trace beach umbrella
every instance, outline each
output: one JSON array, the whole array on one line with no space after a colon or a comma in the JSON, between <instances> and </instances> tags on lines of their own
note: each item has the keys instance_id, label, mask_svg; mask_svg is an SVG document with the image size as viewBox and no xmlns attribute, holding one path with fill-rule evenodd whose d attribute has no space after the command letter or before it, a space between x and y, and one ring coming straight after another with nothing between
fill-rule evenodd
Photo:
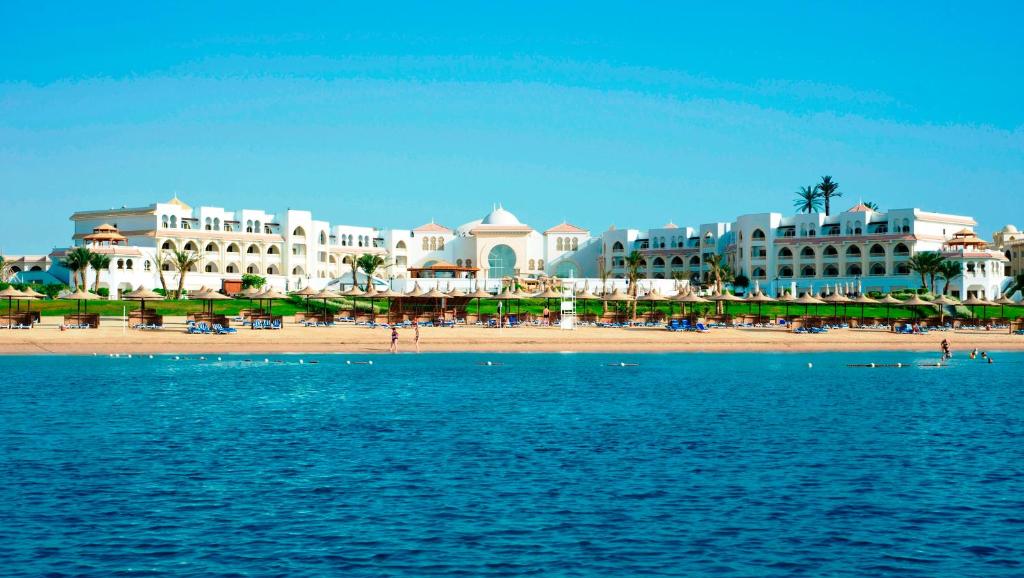
<instances>
[{"instance_id":1,"label":"beach umbrella","mask_svg":"<svg viewBox=\"0 0 1024 578\"><path fill-rule=\"evenodd\" d=\"M477 314L477 318L479 322L481 307L481 299L486 298L492 298L491 294L478 286L474 291L468 295L469 298L477 300L478 307Z\"/></svg>"},{"instance_id":2,"label":"beach umbrella","mask_svg":"<svg viewBox=\"0 0 1024 578\"><path fill-rule=\"evenodd\" d=\"M783 290L780 295L775 300L784 304L784 315L787 319L789 316L789 307L791 302L795 300L794 296L786 290Z\"/></svg>"},{"instance_id":3,"label":"beach umbrella","mask_svg":"<svg viewBox=\"0 0 1024 578\"><path fill-rule=\"evenodd\" d=\"M645 301L649 303L649 315L653 315L654 302L662 302L669 301L669 299L658 292L657 289L652 289L651 291L644 295L637 298L637 301Z\"/></svg>"},{"instance_id":4,"label":"beach umbrella","mask_svg":"<svg viewBox=\"0 0 1024 578\"><path fill-rule=\"evenodd\" d=\"M633 297L623 292L619 288L615 288L611 293L606 295L602 296L602 301L610 302L615 303L630 302L634 300Z\"/></svg>"},{"instance_id":5,"label":"beach umbrella","mask_svg":"<svg viewBox=\"0 0 1024 578\"><path fill-rule=\"evenodd\" d=\"M330 299L337 299L341 297L341 294L327 288L324 288L315 294L309 297L316 300L323 300L324 313L326 316L327 312L327 301Z\"/></svg>"},{"instance_id":6,"label":"beach umbrella","mask_svg":"<svg viewBox=\"0 0 1024 578\"><path fill-rule=\"evenodd\" d=\"M586 313L587 308L586 306L588 301L598 300L600 298L598 296L592 293L589 289L589 283L587 283L584 288L584 289L577 293L576 298L579 300L583 301L584 307L584 313Z\"/></svg>"},{"instance_id":7,"label":"beach umbrella","mask_svg":"<svg viewBox=\"0 0 1024 578\"><path fill-rule=\"evenodd\" d=\"M721 292L716 292L709 297L710 301L722 303L722 314L726 313L725 303L730 302L741 302L742 299L727 291Z\"/></svg>"},{"instance_id":8,"label":"beach umbrella","mask_svg":"<svg viewBox=\"0 0 1024 578\"><path fill-rule=\"evenodd\" d=\"M308 314L309 312L309 298L319 293L310 286L308 284L306 287L299 290L291 293L291 295L303 297L305 301L305 313Z\"/></svg>"},{"instance_id":9,"label":"beach umbrella","mask_svg":"<svg viewBox=\"0 0 1024 578\"><path fill-rule=\"evenodd\" d=\"M550 300L554 298L561 299L562 295L561 293L556 291L551 287L547 286L545 290L532 297L537 298L541 298L545 299L545 308L550 309Z\"/></svg>"},{"instance_id":10,"label":"beach umbrella","mask_svg":"<svg viewBox=\"0 0 1024 578\"><path fill-rule=\"evenodd\" d=\"M207 290L192 296L192 298L204 301L211 315L213 314L213 302L220 300L229 300L230 297L208 288Z\"/></svg>"},{"instance_id":11,"label":"beach umbrella","mask_svg":"<svg viewBox=\"0 0 1024 578\"><path fill-rule=\"evenodd\" d=\"M691 308L690 312L692 317L694 311L693 304L706 303L708 302L708 300L698 295L691 290L684 293L680 293L673 297L673 300L682 304L684 316L686 312L685 307L686 304L691 304Z\"/></svg>"},{"instance_id":12,"label":"beach umbrella","mask_svg":"<svg viewBox=\"0 0 1024 578\"><path fill-rule=\"evenodd\" d=\"M75 291L59 297L63 300L77 300L77 314L76 316L79 320L82 313L82 301L96 300L101 298L98 295L88 292L81 288L79 288ZM86 302L85 311L87 314L87 304Z\"/></svg>"},{"instance_id":13,"label":"beach umbrella","mask_svg":"<svg viewBox=\"0 0 1024 578\"><path fill-rule=\"evenodd\" d=\"M256 296L256 299L261 301L266 300L268 303L268 310L267 312L268 316L272 318L272 301L277 300L288 299L287 295L279 292L275 289L271 287Z\"/></svg>"},{"instance_id":14,"label":"beach umbrella","mask_svg":"<svg viewBox=\"0 0 1024 578\"><path fill-rule=\"evenodd\" d=\"M164 296L157 293L140 285L136 290L123 294L121 299L130 300L135 300L140 301L140 309L143 320L145 315L144 313L146 301L160 301L164 300Z\"/></svg>"},{"instance_id":15,"label":"beach umbrella","mask_svg":"<svg viewBox=\"0 0 1024 578\"><path fill-rule=\"evenodd\" d=\"M31 299L22 292L18 290L12 285L5 288L7 289L0 290L0 299L6 299L8 302L8 329L10 329L12 325L12 301L17 300L24 300Z\"/></svg>"},{"instance_id":16,"label":"beach umbrella","mask_svg":"<svg viewBox=\"0 0 1024 578\"><path fill-rule=\"evenodd\" d=\"M440 300L447 298L447 295L436 287L435 287L419 296L421 298L434 300L433 317L436 321L438 310L440 306Z\"/></svg>"},{"instance_id":17,"label":"beach umbrella","mask_svg":"<svg viewBox=\"0 0 1024 578\"><path fill-rule=\"evenodd\" d=\"M849 299L838 292L838 284L834 290L822 298L822 301L833 304L834 308L834 317L837 317L838 304L844 304L844 311L845 309L845 304L849 303L851 299Z\"/></svg>"},{"instance_id":18,"label":"beach umbrella","mask_svg":"<svg viewBox=\"0 0 1024 578\"><path fill-rule=\"evenodd\" d=\"M963 305L971 307L972 312L977 319L976 307L981 306L983 309L982 319L986 318L987 306L995 306L996 304L979 297L976 295L969 298L963 302Z\"/></svg>"},{"instance_id":19,"label":"beach umbrella","mask_svg":"<svg viewBox=\"0 0 1024 578\"><path fill-rule=\"evenodd\" d=\"M878 304L884 304L886 307L886 320L887 324L891 324L890 309L891 305L902 305L902 301L899 300L893 297L890 293L886 293L882 298L878 300Z\"/></svg>"},{"instance_id":20,"label":"beach umbrella","mask_svg":"<svg viewBox=\"0 0 1024 578\"><path fill-rule=\"evenodd\" d=\"M813 305L818 306L826 303L814 296L808 291L804 293L799 297L793 300L792 303L798 305L803 305L805 308L804 318L808 317L809 310L809 306Z\"/></svg>"},{"instance_id":21,"label":"beach umbrella","mask_svg":"<svg viewBox=\"0 0 1024 578\"><path fill-rule=\"evenodd\" d=\"M851 302L860 305L860 323L863 324L865 306L869 304L877 304L878 301L861 293L857 297L851 300Z\"/></svg>"},{"instance_id":22,"label":"beach umbrella","mask_svg":"<svg viewBox=\"0 0 1024 578\"><path fill-rule=\"evenodd\" d=\"M513 297L515 298L517 307L517 316L521 318L521 300L526 299L531 299L532 295L523 291L517 287L513 293Z\"/></svg>"},{"instance_id":23,"label":"beach umbrella","mask_svg":"<svg viewBox=\"0 0 1024 578\"><path fill-rule=\"evenodd\" d=\"M1000 306L1000 318L1005 319L1005 306L1014 306L1018 304L1015 302L1004 293L1000 298L993 301L993 303Z\"/></svg>"},{"instance_id":24,"label":"beach umbrella","mask_svg":"<svg viewBox=\"0 0 1024 578\"><path fill-rule=\"evenodd\" d=\"M251 286L241 290L233 295L236 298L242 298L248 300L251 308L252 304L253 298L261 292L261 290L253 286Z\"/></svg>"},{"instance_id":25,"label":"beach umbrella","mask_svg":"<svg viewBox=\"0 0 1024 578\"><path fill-rule=\"evenodd\" d=\"M757 303L758 309L758 323L761 323L761 308L764 303L774 302L774 299L763 294L758 288L745 299L749 303Z\"/></svg>"},{"instance_id":26,"label":"beach umbrella","mask_svg":"<svg viewBox=\"0 0 1024 578\"><path fill-rule=\"evenodd\" d=\"M916 293L911 295L911 297L903 301L902 304L905 307L909 307L934 306L931 302L921 299ZM915 308L913 311L915 320L919 318L918 312Z\"/></svg>"},{"instance_id":27,"label":"beach umbrella","mask_svg":"<svg viewBox=\"0 0 1024 578\"><path fill-rule=\"evenodd\" d=\"M387 299L387 321L390 325L391 319L390 313L392 308L391 306L393 299L399 299L404 296L402 293L395 291L389 286L387 290L377 293L377 298Z\"/></svg>"},{"instance_id":28,"label":"beach umbrella","mask_svg":"<svg viewBox=\"0 0 1024 578\"><path fill-rule=\"evenodd\" d=\"M47 296L34 290L31 286L27 286L22 292L27 298L27 311L31 312L31 308L30 305L32 300L45 298Z\"/></svg>"},{"instance_id":29,"label":"beach umbrella","mask_svg":"<svg viewBox=\"0 0 1024 578\"><path fill-rule=\"evenodd\" d=\"M944 295L940 295L932 300L931 303L939 306L940 319L940 323L942 323L944 319L944 307L950 305L954 306L954 321L955 319L955 306L959 304L959 302L955 300L951 299Z\"/></svg>"}]
</instances>

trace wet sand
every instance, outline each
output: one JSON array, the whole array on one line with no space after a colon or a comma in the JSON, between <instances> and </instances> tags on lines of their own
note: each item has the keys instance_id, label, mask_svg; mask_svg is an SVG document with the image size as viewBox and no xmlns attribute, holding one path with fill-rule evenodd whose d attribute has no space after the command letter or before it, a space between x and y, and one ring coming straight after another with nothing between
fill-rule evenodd
<instances>
[{"instance_id":1,"label":"wet sand","mask_svg":"<svg viewBox=\"0 0 1024 578\"><path fill-rule=\"evenodd\" d=\"M934 332L924 335L899 335L877 330L833 330L826 334L814 335L795 334L781 329L739 328L713 329L708 333L670 332L660 328L604 328L584 327L569 331L548 327L527 327L499 329L476 327L421 328L420 350L424 352L717 352L748 351L777 352L894 350L939 351L941 340L948 339L956 352L974 348L990 351L1024 351L1024 336L1010 335L1005 331L962 331ZM57 318L43 318L43 323L30 330L0 330L0 354L64 354L252 353L319 352L386 353L389 347L390 329L344 325L328 328L309 328L287 322L281 331L241 329L233 335L190 335L185 332L184 318L167 318L165 329L154 331L125 330L116 319L104 319L100 329L59 331ZM399 351L406 352L415 350L412 329L400 329Z\"/></svg>"}]
</instances>

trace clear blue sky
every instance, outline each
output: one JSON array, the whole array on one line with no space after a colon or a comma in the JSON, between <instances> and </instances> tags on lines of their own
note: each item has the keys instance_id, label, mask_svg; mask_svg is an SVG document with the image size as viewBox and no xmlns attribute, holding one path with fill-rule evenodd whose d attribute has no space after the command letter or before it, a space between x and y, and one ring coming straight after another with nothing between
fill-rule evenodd
<instances>
[{"instance_id":1,"label":"clear blue sky","mask_svg":"<svg viewBox=\"0 0 1024 578\"><path fill-rule=\"evenodd\" d=\"M577 3L417 3L382 9L259 6L258 1L211 9L211 3L56 4L0 2L0 248L7 253L42 253L69 242L73 210L147 204L179 193L188 203L281 210L304 207L333 222L409 228L433 218L451 227L480 216L497 200L539 229L567 219L597 232L610 226L645 228L673 220L680 225L730 219L740 212L791 211L793 191L830 173L842 184L842 209L862 198L887 207L917 207L976 216L985 234L1009 221L1024 225L1024 39L1024 3L890 3L728 3Z\"/></svg>"}]
</instances>

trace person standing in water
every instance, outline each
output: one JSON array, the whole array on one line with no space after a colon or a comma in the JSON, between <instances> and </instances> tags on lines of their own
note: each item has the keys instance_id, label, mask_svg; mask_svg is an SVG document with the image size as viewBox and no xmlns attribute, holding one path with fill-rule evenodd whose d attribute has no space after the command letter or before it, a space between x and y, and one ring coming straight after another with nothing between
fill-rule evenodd
<instances>
[{"instance_id":1,"label":"person standing in water","mask_svg":"<svg viewBox=\"0 0 1024 578\"><path fill-rule=\"evenodd\" d=\"M417 354L420 352L420 329L418 324L414 324L414 341Z\"/></svg>"},{"instance_id":2,"label":"person standing in water","mask_svg":"<svg viewBox=\"0 0 1024 578\"><path fill-rule=\"evenodd\" d=\"M941 343L942 353L943 351L943 357L947 359L951 357L950 349L950 345L947 339L943 339Z\"/></svg>"},{"instance_id":3,"label":"person standing in water","mask_svg":"<svg viewBox=\"0 0 1024 578\"><path fill-rule=\"evenodd\" d=\"M392 327L390 348L390 353L397 353L398 347L398 335L397 328Z\"/></svg>"}]
</instances>

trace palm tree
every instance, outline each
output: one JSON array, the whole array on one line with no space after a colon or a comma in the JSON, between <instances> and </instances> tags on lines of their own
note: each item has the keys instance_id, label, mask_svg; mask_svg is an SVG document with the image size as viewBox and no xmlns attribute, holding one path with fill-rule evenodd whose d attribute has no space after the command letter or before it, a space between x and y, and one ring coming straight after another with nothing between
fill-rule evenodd
<instances>
[{"instance_id":1,"label":"palm tree","mask_svg":"<svg viewBox=\"0 0 1024 578\"><path fill-rule=\"evenodd\" d=\"M97 253L92 253L89 264L93 269L95 275L93 288L93 292L98 293L101 273L105 269L109 267L111 260L109 256Z\"/></svg>"},{"instance_id":2,"label":"palm tree","mask_svg":"<svg viewBox=\"0 0 1024 578\"><path fill-rule=\"evenodd\" d=\"M629 282L629 294L634 298L632 302L632 318L635 319L636 311L637 284L640 277L640 271L645 263L643 257L639 252L634 250L625 258L626 276Z\"/></svg>"},{"instance_id":3,"label":"palm tree","mask_svg":"<svg viewBox=\"0 0 1024 578\"><path fill-rule=\"evenodd\" d=\"M826 175L821 178L821 182L817 186L817 187L824 201L824 206L826 217L830 214L831 199L841 197L842 193L838 190L840 185L837 182L833 181L831 176Z\"/></svg>"},{"instance_id":4,"label":"palm tree","mask_svg":"<svg viewBox=\"0 0 1024 578\"><path fill-rule=\"evenodd\" d=\"M179 275L178 285L175 298L180 299L183 293L186 275L188 271L200 261L200 256L196 253L189 251L172 250L171 255L171 259L172 265Z\"/></svg>"},{"instance_id":5,"label":"palm tree","mask_svg":"<svg viewBox=\"0 0 1024 578\"><path fill-rule=\"evenodd\" d=\"M1005 295L1010 296L1014 294L1018 291L1024 292L1024 273L1019 273L1014 276L1012 281L1006 290Z\"/></svg>"},{"instance_id":6,"label":"palm tree","mask_svg":"<svg viewBox=\"0 0 1024 578\"><path fill-rule=\"evenodd\" d=\"M933 292L934 290L934 281L941 263L945 258L937 252L929 251L916 253L907 262L910 269L920 275L923 288L927 289L928 285L927 280L931 279Z\"/></svg>"},{"instance_id":7,"label":"palm tree","mask_svg":"<svg viewBox=\"0 0 1024 578\"><path fill-rule=\"evenodd\" d=\"M724 283L731 281L733 277L730 267L723 256L718 254L711 254L705 261L708 267L707 275L712 284L715 291L721 293L724 287ZM716 312L720 314L723 308L722 301L716 302Z\"/></svg>"},{"instance_id":8,"label":"palm tree","mask_svg":"<svg viewBox=\"0 0 1024 578\"><path fill-rule=\"evenodd\" d=\"M11 272L11 266L1 254L0 257L0 282L7 282L12 277Z\"/></svg>"},{"instance_id":9,"label":"palm tree","mask_svg":"<svg viewBox=\"0 0 1024 578\"><path fill-rule=\"evenodd\" d=\"M939 263L937 274L944 280L942 295L948 295L949 291L950 282L955 279L961 276L963 272L962 263L957 261L944 260Z\"/></svg>"},{"instance_id":10,"label":"palm tree","mask_svg":"<svg viewBox=\"0 0 1024 578\"><path fill-rule=\"evenodd\" d=\"M598 276L601 282L601 295L605 293L610 272L609 271L605 259L603 255L598 257ZM607 314L608 310L607 301L601 299L602 307L602 314Z\"/></svg>"},{"instance_id":11,"label":"palm tree","mask_svg":"<svg viewBox=\"0 0 1024 578\"><path fill-rule=\"evenodd\" d=\"M379 255L366 253L360 256L356 261L358 268L362 270L367 277L366 286L366 290L369 291L372 277L378 268L382 267L386 268L390 266L384 258Z\"/></svg>"},{"instance_id":12,"label":"palm tree","mask_svg":"<svg viewBox=\"0 0 1024 578\"><path fill-rule=\"evenodd\" d=\"M86 272L90 262L92 253L88 248L82 247L77 247L67 253L65 257L60 262L61 266L72 272L72 283L76 288L86 289Z\"/></svg>"},{"instance_id":13,"label":"palm tree","mask_svg":"<svg viewBox=\"0 0 1024 578\"><path fill-rule=\"evenodd\" d=\"M861 203L868 208L872 210L877 212L880 211L879 206L878 204L874 202L870 201L866 202Z\"/></svg>"},{"instance_id":14,"label":"palm tree","mask_svg":"<svg viewBox=\"0 0 1024 578\"><path fill-rule=\"evenodd\" d=\"M822 202L823 196L817 185L801 187L796 193L797 197L794 203L798 213L807 213L820 212L822 208Z\"/></svg>"},{"instance_id":15,"label":"palm tree","mask_svg":"<svg viewBox=\"0 0 1024 578\"><path fill-rule=\"evenodd\" d=\"M159 250L155 253L154 260L154 264L157 269L160 283L165 296L168 295L166 279L164 274L165 268L165 264L169 264L170 260L167 254L163 250Z\"/></svg>"},{"instance_id":16,"label":"palm tree","mask_svg":"<svg viewBox=\"0 0 1024 578\"><path fill-rule=\"evenodd\" d=\"M358 288L357 275L359 266L358 261L355 255L349 255L344 258L350 265L351 269L353 288Z\"/></svg>"}]
</instances>

